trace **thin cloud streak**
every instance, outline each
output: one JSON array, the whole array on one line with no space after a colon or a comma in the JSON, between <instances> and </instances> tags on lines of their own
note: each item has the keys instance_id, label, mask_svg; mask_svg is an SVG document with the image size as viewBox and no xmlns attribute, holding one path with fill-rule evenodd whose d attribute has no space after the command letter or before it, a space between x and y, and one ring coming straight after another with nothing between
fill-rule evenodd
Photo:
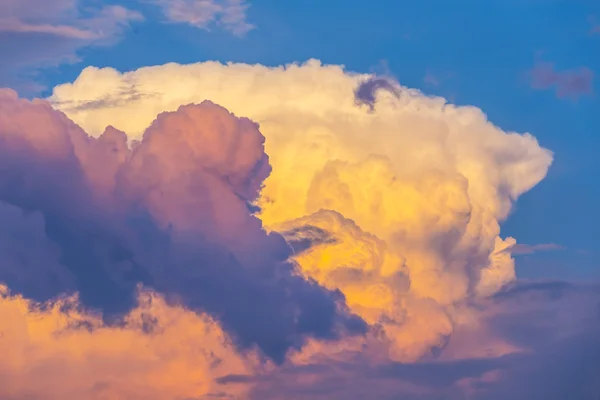
<instances>
[{"instance_id":1,"label":"thin cloud streak","mask_svg":"<svg viewBox=\"0 0 600 400\"><path fill-rule=\"evenodd\" d=\"M249 4L244 0L150 0L150 2L160 7L168 22L186 24L200 29L209 30L214 26L220 27L228 31L237 36L243 36L255 27L246 21L246 14Z\"/></svg>"}]
</instances>

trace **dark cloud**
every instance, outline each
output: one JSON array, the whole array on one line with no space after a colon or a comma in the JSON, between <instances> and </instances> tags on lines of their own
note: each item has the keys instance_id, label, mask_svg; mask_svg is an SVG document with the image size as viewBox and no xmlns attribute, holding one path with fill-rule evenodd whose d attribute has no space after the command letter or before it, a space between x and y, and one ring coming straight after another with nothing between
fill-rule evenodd
<instances>
[{"instance_id":1,"label":"dark cloud","mask_svg":"<svg viewBox=\"0 0 600 400\"><path fill-rule=\"evenodd\" d=\"M258 219L248 211L247 204L255 199L270 168L263 146L264 139L252 121L236 117L210 102L182 107L177 112L161 114L147 131L142 141L131 151L127 146L125 134L109 127L99 139L91 138L63 114L54 110L46 102L19 100L11 90L0 94L0 202L4 239L23 229L36 234L13 238L15 251L0 268L0 281L40 302L64 292L79 292L83 305L103 310L107 321L114 321L135 305L138 284L151 287L192 309L206 312L218 319L243 349L257 345L270 357L281 363L290 348L299 348L308 336L331 340L343 333L362 333L366 329L362 320L347 313L341 293L327 290L297 274L294 265L287 261L292 251L283 238L277 233L266 234Z\"/></svg>"},{"instance_id":2,"label":"dark cloud","mask_svg":"<svg viewBox=\"0 0 600 400\"><path fill-rule=\"evenodd\" d=\"M383 76L373 76L362 82L359 85L355 90L354 95L356 104L361 106L365 105L369 107L370 111L374 111L377 98L377 92L382 91L386 91L395 96L395 97L399 97L400 93L397 82L391 78Z\"/></svg>"}]
</instances>

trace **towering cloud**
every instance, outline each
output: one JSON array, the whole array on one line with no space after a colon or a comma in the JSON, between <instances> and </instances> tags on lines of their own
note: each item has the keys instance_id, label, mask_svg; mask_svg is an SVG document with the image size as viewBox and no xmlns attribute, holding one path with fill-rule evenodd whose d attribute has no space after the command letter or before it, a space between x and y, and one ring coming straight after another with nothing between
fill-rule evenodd
<instances>
[{"instance_id":1,"label":"towering cloud","mask_svg":"<svg viewBox=\"0 0 600 400\"><path fill-rule=\"evenodd\" d=\"M150 67L123 74L111 69L86 68L75 82L56 87L50 101L95 134L108 122L136 139L155 112L176 109L180 103L198 102L208 98L260 123L273 169L258 201L261 219L269 229L281 232L301 247L295 256L305 274L331 289L343 291L352 309L372 325L379 325L392 344L394 360L416 360L445 345L456 328L467 319L468 302L488 296L515 278L514 264L508 249L516 243L513 238L500 238L500 222L506 218L516 198L544 178L553 155L539 146L535 138L528 134L507 133L491 124L480 110L473 107L456 107L387 79L349 73L337 66L324 66L313 60L301 65L273 68L235 64L206 63ZM118 89L136 93L136 100L124 102ZM377 100L376 113L359 106L363 103L373 107Z\"/></svg>"},{"instance_id":2,"label":"towering cloud","mask_svg":"<svg viewBox=\"0 0 600 400\"><path fill-rule=\"evenodd\" d=\"M35 371L51 368L59 352L68 368L79 368L81 379L56 391L61 396L149 398L334 399L508 399L551 398L553 392L583 397L596 391L592 359L597 353L599 294L597 286L517 282L511 252L519 248L515 239L502 237L499 229L518 197L544 179L553 157L529 134L507 133L490 123L478 108L454 106L385 78L354 74L313 60L303 64L272 68L256 65L206 63L149 67L122 74L112 69L86 68L75 82L56 87L48 102L21 100L6 90L0 99L0 217L5 222L0 230L0 278L15 294L5 293L0 304L22 310L4 324L7 331L39 318L52 326L23 346L12 333L10 344L32 369L5 367L12 379L36 379ZM137 344L121 357L96 358L90 338ZM10 399L26 394L46 400L42 392L26 392L23 386L7 386ZM559 364L576 358L584 363L580 374L566 373ZM74 353L60 337L81 339L80 353ZM39 358L23 358L24 348L38 348ZM554 376L552 389L536 377L545 374ZM126 372L110 375L124 364L131 366ZM80 307L102 310L101 317ZM28 298L48 302L34 306Z\"/></svg>"}]
</instances>

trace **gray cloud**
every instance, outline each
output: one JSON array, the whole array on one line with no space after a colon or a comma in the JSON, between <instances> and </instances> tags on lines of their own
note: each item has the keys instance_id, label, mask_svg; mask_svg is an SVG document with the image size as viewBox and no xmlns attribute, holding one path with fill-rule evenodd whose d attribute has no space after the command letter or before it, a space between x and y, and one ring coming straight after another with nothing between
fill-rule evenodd
<instances>
[{"instance_id":1,"label":"gray cloud","mask_svg":"<svg viewBox=\"0 0 600 400\"><path fill-rule=\"evenodd\" d=\"M391 78L384 76L373 76L362 82L359 85L355 90L354 94L355 98L355 103L360 106L365 105L373 112L375 109L375 104L377 100L377 93L380 91L384 91L388 92L396 97L400 97L400 91L397 85L397 82Z\"/></svg>"}]
</instances>

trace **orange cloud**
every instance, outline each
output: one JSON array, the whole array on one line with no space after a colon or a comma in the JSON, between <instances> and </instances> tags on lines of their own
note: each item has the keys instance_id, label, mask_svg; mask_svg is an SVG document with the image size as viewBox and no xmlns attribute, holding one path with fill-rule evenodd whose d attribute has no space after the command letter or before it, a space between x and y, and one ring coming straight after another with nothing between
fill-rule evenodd
<instances>
[{"instance_id":1,"label":"orange cloud","mask_svg":"<svg viewBox=\"0 0 600 400\"><path fill-rule=\"evenodd\" d=\"M240 355L229 338L214 320L204 315L200 315L175 305L168 305L160 295L146 291L140 292L139 306L128 314L119 326L105 325L98 315L81 310L76 297L71 297L40 305L15 295L10 295L6 287L0 287L0 350L3 356L0 362L0 398L32 398L50 400L70 398L85 399L103 399L160 400L224 395L239 396L240 392L230 387L225 388L217 383L217 378L229 374L249 373L257 362L256 353Z\"/></svg>"}]
</instances>

